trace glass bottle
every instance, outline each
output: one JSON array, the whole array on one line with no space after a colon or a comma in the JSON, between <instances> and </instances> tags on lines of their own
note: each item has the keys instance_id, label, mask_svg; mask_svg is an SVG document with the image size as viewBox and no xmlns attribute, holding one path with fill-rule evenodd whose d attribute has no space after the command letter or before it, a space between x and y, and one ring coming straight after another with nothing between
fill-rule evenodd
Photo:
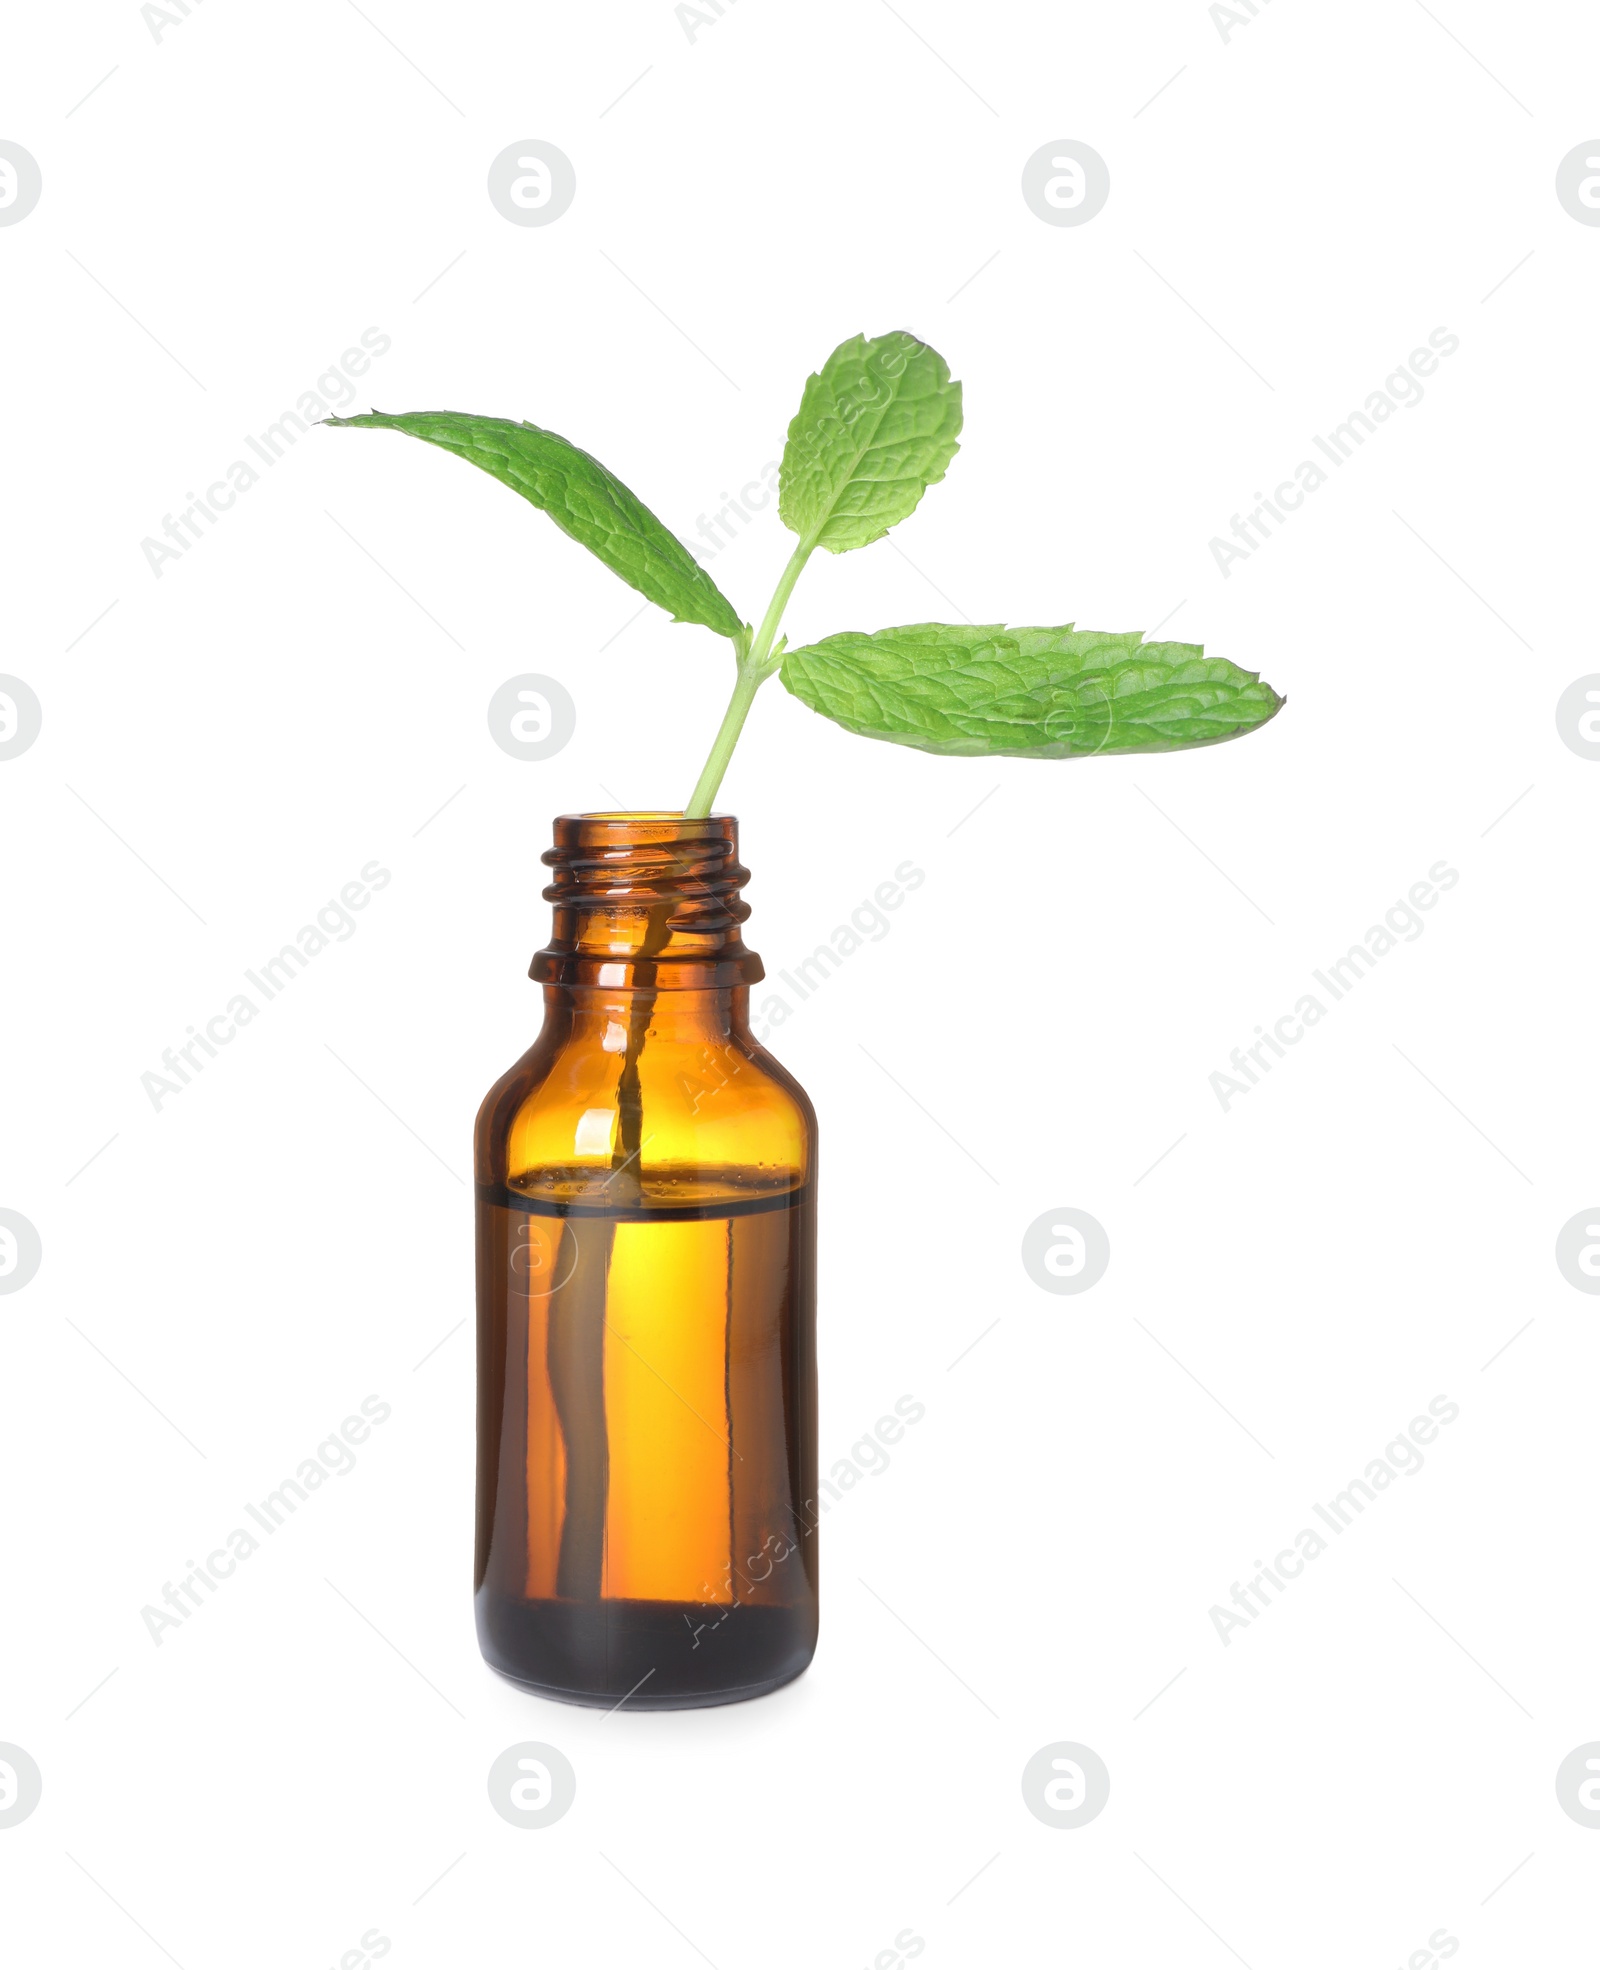
<instances>
[{"instance_id":1,"label":"glass bottle","mask_svg":"<svg viewBox=\"0 0 1600 1970\"><path fill-rule=\"evenodd\" d=\"M476 1615L482 1654L498 1672L547 1696L606 1707L684 1708L756 1697L799 1675L811 1660L817 1632L815 1290L816 1119L808 1097L749 1032L749 986L765 974L739 933L748 914L734 818L639 812L559 816L550 852L553 935L529 970L544 992L544 1024L533 1046L484 1098L475 1139L479 1353Z\"/></svg>"}]
</instances>

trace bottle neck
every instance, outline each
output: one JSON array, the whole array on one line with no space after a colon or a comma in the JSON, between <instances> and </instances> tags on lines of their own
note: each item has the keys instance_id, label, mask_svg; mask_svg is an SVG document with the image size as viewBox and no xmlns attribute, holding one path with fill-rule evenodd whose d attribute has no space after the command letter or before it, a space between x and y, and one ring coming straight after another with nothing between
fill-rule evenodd
<instances>
[{"instance_id":1,"label":"bottle neck","mask_svg":"<svg viewBox=\"0 0 1600 1970\"><path fill-rule=\"evenodd\" d=\"M557 816L552 847L541 858L553 873L543 897L553 905L552 935L530 966L530 977L549 987L596 988L604 992L720 992L754 983L765 975L760 958L742 942L741 928L751 912L740 894L750 875L738 860L737 821L729 815L687 819L679 813L616 813Z\"/></svg>"}]
</instances>

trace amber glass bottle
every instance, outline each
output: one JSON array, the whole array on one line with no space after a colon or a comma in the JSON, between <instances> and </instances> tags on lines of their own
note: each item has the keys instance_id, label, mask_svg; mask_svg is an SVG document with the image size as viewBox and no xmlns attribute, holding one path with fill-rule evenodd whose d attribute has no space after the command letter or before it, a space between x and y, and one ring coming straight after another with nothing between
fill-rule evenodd
<instances>
[{"instance_id":1,"label":"amber glass bottle","mask_svg":"<svg viewBox=\"0 0 1600 1970\"><path fill-rule=\"evenodd\" d=\"M748 989L764 972L739 935L747 915L735 820L661 812L560 816L550 852L553 935L530 969L544 991L544 1024L533 1047L485 1097L476 1128L479 1379L476 1604L480 1647L495 1670L546 1695L593 1705L672 1709L758 1696L797 1676L812 1658L817 1630L814 1313L816 1120L807 1096L750 1035Z\"/></svg>"}]
</instances>

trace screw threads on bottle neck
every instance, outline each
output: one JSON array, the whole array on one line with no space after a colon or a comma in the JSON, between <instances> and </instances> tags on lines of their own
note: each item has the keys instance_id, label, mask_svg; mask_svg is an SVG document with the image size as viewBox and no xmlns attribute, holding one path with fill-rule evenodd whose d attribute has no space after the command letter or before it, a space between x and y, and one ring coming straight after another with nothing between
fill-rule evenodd
<instances>
[{"instance_id":1,"label":"screw threads on bottle neck","mask_svg":"<svg viewBox=\"0 0 1600 1970\"><path fill-rule=\"evenodd\" d=\"M738 860L737 820L725 815L688 819L676 812L568 814L555 818L553 846L541 858L554 874L542 895L554 906L551 942L534 957L529 975L540 983L654 989L750 985L765 975L759 957L744 946L739 930L751 912L740 894L750 875Z\"/></svg>"}]
</instances>

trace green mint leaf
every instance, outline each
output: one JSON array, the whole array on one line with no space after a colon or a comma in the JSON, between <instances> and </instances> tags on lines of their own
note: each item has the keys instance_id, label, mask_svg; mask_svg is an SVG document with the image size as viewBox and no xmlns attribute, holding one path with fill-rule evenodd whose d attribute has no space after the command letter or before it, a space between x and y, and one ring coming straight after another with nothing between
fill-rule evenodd
<instances>
[{"instance_id":1,"label":"green mint leaf","mask_svg":"<svg viewBox=\"0 0 1600 1970\"><path fill-rule=\"evenodd\" d=\"M820 546L837 553L871 544L914 510L927 486L940 480L956 450L962 422L961 388L938 353L904 331L868 340L859 335L840 345L806 384L799 410L789 428L780 475L780 515L807 550Z\"/></svg>"},{"instance_id":2,"label":"green mint leaf","mask_svg":"<svg viewBox=\"0 0 1600 1970\"><path fill-rule=\"evenodd\" d=\"M709 575L651 511L601 463L560 436L529 423L454 412L375 413L326 420L334 426L394 429L445 449L481 468L551 516L557 526L592 552L627 583L678 621L698 623L735 640L743 634L743 622Z\"/></svg>"},{"instance_id":3,"label":"green mint leaf","mask_svg":"<svg viewBox=\"0 0 1600 1970\"><path fill-rule=\"evenodd\" d=\"M1184 643L1141 643L1140 633L1111 634L1055 628L916 624L871 633L845 632L783 655L783 684L803 703L853 732L947 755L997 754L1056 759L1098 754L1177 750L1237 737L1272 718L1285 701L1256 675Z\"/></svg>"}]
</instances>

